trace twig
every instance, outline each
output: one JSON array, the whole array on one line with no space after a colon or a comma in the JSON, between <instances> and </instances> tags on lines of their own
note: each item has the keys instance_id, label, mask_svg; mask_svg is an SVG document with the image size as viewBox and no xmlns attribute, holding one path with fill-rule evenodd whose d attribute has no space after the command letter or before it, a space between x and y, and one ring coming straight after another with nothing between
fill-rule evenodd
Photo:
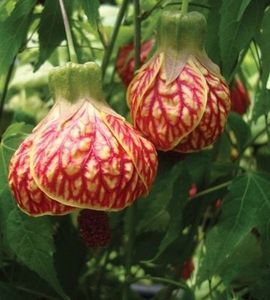
<instances>
[{"instance_id":1,"label":"twig","mask_svg":"<svg viewBox=\"0 0 270 300\"><path fill-rule=\"evenodd\" d=\"M189 0L183 0L182 3L181 7L181 11L182 15L186 14L188 12Z\"/></svg>"},{"instance_id":2,"label":"twig","mask_svg":"<svg viewBox=\"0 0 270 300\"><path fill-rule=\"evenodd\" d=\"M15 63L16 57L18 56L15 56L9 68L5 81L2 94L1 96L0 105L0 129L1 127L1 121L3 120L2 116L4 107L5 100L7 95L9 85L12 75Z\"/></svg>"},{"instance_id":3,"label":"twig","mask_svg":"<svg viewBox=\"0 0 270 300\"><path fill-rule=\"evenodd\" d=\"M69 53L71 63L72 62L77 63L78 61L77 56L74 45L72 37L72 35L69 23L68 18L64 4L63 0L59 0L60 7L62 15L64 25L67 41Z\"/></svg>"},{"instance_id":4,"label":"twig","mask_svg":"<svg viewBox=\"0 0 270 300\"><path fill-rule=\"evenodd\" d=\"M267 131L269 126L270 126L270 124L267 124L265 128L264 128L260 131L253 137L250 140L245 146L239 154L236 160L235 161L235 162L239 162L239 161L243 155L246 150L252 145L253 145L256 140L263 134Z\"/></svg>"},{"instance_id":5,"label":"twig","mask_svg":"<svg viewBox=\"0 0 270 300\"><path fill-rule=\"evenodd\" d=\"M116 22L108 47L107 47L104 55L101 70L102 68L102 77L104 78L111 56L118 34L121 24L125 14L126 10L128 6L129 0L123 0L123 2L118 14Z\"/></svg>"},{"instance_id":6,"label":"twig","mask_svg":"<svg viewBox=\"0 0 270 300\"><path fill-rule=\"evenodd\" d=\"M202 197L208 194L212 193L216 191L224 188L230 185L232 181L230 180L228 181L227 181L223 183L210 188L209 188L197 193L195 196L191 197L190 196L190 200L193 199L191 200Z\"/></svg>"},{"instance_id":7,"label":"twig","mask_svg":"<svg viewBox=\"0 0 270 300\"><path fill-rule=\"evenodd\" d=\"M185 290L189 290L189 287L184 282L172 280L172 279L160 277L151 276L149 275L150 276L145 276L133 279L132 280L130 283L139 282L137 281L144 280L151 280L155 282L166 283L171 285L176 286Z\"/></svg>"},{"instance_id":8,"label":"twig","mask_svg":"<svg viewBox=\"0 0 270 300\"><path fill-rule=\"evenodd\" d=\"M135 53L134 52L135 63L135 71L140 68L141 62L140 56L141 52L141 31L140 12L140 1L138 0L134 0L134 27L135 31L134 38L134 47Z\"/></svg>"}]
</instances>

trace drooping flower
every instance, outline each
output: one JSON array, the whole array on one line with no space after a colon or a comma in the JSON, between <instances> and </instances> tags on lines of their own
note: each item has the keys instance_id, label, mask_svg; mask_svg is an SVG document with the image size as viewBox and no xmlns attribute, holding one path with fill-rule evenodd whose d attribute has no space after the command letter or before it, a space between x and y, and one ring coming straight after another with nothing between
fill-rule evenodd
<instances>
[{"instance_id":1,"label":"drooping flower","mask_svg":"<svg viewBox=\"0 0 270 300\"><path fill-rule=\"evenodd\" d=\"M121 79L125 85L127 87L132 80L134 75L135 66L134 51L134 45L133 43L129 43L129 44L122 46L119 50L116 61L116 69ZM145 41L141 46L141 51L140 55L141 63L145 62L154 44L154 40L150 39L152 40Z\"/></svg>"},{"instance_id":2,"label":"drooping flower","mask_svg":"<svg viewBox=\"0 0 270 300\"><path fill-rule=\"evenodd\" d=\"M30 215L37 216L47 214L55 215L68 213L79 208L107 211L113 211L120 210L130 205L140 196L148 193L155 176L157 167L157 157L155 147L106 104L102 96L100 69L95 63L87 63L83 65L71 64L57 68L50 74L49 83L55 99L55 104L45 119L36 127L32 133L20 146L11 160L9 176L9 183L19 207Z\"/></svg>"},{"instance_id":3,"label":"drooping flower","mask_svg":"<svg viewBox=\"0 0 270 300\"><path fill-rule=\"evenodd\" d=\"M142 132L146 138L153 142L157 149L165 151L174 150L180 152L191 152L200 150L212 144L223 131L230 108L230 99L228 87L218 68L208 57L204 49L204 44L206 28L206 21L204 16L197 12L191 12L183 15L177 11L164 11L161 16L158 32L157 45L158 49L150 61L143 66L130 84L128 89L127 100L130 107L134 126Z\"/></svg>"},{"instance_id":4,"label":"drooping flower","mask_svg":"<svg viewBox=\"0 0 270 300\"><path fill-rule=\"evenodd\" d=\"M232 107L232 111L236 112L241 115L243 115L247 110L251 103L249 94L246 88L243 83L240 79L236 78L233 83L231 89L231 95Z\"/></svg>"}]
</instances>

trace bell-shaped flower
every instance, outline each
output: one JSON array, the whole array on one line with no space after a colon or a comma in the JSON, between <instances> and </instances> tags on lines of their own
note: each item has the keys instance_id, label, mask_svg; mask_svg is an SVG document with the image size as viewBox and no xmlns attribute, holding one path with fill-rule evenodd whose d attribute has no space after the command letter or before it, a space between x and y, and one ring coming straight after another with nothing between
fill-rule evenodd
<instances>
[{"instance_id":1,"label":"bell-shaped flower","mask_svg":"<svg viewBox=\"0 0 270 300\"><path fill-rule=\"evenodd\" d=\"M157 149L165 151L172 150L180 152L191 152L200 150L212 144L223 131L231 104L229 89L217 66L209 59L204 49L205 34L207 25L205 17L200 12L191 12L183 15L180 11L170 11L162 12L158 30L157 43L157 51L149 62L142 66L129 86L127 98L135 128L139 129L147 139L153 142Z\"/></svg>"},{"instance_id":2,"label":"bell-shaped flower","mask_svg":"<svg viewBox=\"0 0 270 300\"><path fill-rule=\"evenodd\" d=\"M148 193L155 176L157 168L157 156L154 146L126 122L124 118L111 109L103 99L101 85L100 67L93 63L88 63L80 65L70 63L63 67L56 68L50 75L49 84L54 96L55 103L48 115L38 125L18 149L11 160L9 176L9 183L19 207L30 215L37 216L47 214L55 215L68 213L79 208L107 211L115 211L120 210L130 205L139 197Z\"/></svg>"}]
</instances>

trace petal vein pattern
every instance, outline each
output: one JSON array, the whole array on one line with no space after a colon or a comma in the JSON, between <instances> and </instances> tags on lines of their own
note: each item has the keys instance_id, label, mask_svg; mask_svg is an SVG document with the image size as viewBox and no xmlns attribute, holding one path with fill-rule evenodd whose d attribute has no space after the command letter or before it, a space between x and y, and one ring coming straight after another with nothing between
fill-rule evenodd
<instances>
[{"instance_id":1,"label":"petal vein pattern","mask_svg":"<svg viewBox=\"0 0 270 300\"><path fill-rule=\"evenodd\" d=\"M182 139L197 127L203 115L206 106L208 89L204 78L199 70L192 61L188 61L179 76L172 82L167 85L165 70L163 67L156 75L154 83L145 91L144 96L136 108L136 112L135 127L143 132L144 136L154 143L157 148L166 151L173 149ZM134 78L139 81L141 79Z\"/></svg>"},{"instance_id":2,"label":"petal vein pattern","mask_svg":"<svg viewBox=\"0 0 270 300\"><path fill-rule=\"evenodd\" d=\"M226 123L227 117L229 111L231 106L229 89L226 83L221 78L214 75L202 65L198 61L196 65L200 70L204 77L205 77L208 88L207 104L202 118L198 126L187 137L183 139L180 143L175 149L175 151L184 152L191 152L199 150L197 149L202 149L212 144L223 131Z\"/></svg>"},{"instance_id":3,"label":"petal vein pattern","mask_svg":"<svg viewBox=\"0 0 270 300\"><path fill-rule=\"evenodd\" d=\"M132 111L131 112L133 121L134 120L136 120L136 115L138 107L139 106L144 95L144 94L147 90L153 83L155 79L157 74L161 68L162 62L164 59L163 54L160 54L156 55L138 71L138 73L130 84L128 89L127 92L127 97L128 105L133 107Z\"/></svg>"},{"instance_id":4,"label":"petal vein pattern","mask_svg":"<svg viewBox=\"0 0 270 300\"><path fill-rule=\"evenodd\" d=\"M132 160L137 171L144 185L144 194L148 194L149 187L151 187L157 171L157 156L155 148L151 143L140 135L140 133L135 130L129 125L121 119L111 115L107 115L103 114L104 120L111 131L126 152Z\"/></svg>"},{"instance_id":5,"label":"petal vein pattern","mask_svg":"<svg viewBox=\"0 0 270 300\"><path fill-rule=\"evenodd\" d=\"M104 123L100 116L100 112L88 101L85 101L76 112L67 120L59 125L55 122L40 129L38 134L34 140L30 161L31 171L35 180L42 191L52 198L61 203L82 208L89 208L99 210L118 210L129 205L140 195L144 192L144 187L135 168L132 160L118 141Z\"/></svg>"},{"instance_id":6,"label":"petal vein pattern","mask_svg":"<svg viewBox=\"0 0 270 300\"><path fill-rule=\"evenodd\" d=\"M53 200L40 190L32 176L30 172L29 159L29 153L32 146L33 142L34 135L32 134L23 142L13 156L10 164L9 181L12 191L17 201L18 206L26 213L33 216L52 215L62 215L67 214L75 210L76 208L64 205Z\"/></svg>"}]
</instances>

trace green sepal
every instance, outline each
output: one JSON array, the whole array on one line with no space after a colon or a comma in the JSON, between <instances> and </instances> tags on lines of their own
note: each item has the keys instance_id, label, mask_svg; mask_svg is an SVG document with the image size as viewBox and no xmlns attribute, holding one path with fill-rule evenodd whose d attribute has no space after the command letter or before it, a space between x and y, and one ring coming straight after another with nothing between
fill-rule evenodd
<instances>
[{"instance_id":1,"label":"green sepal","mask_svg":"<svg viewBox=\"0 0 270 300\"><path fill-rule=\"evenodd\" d=\"M89 99L102 100L103 98L102 88L101 73L100 67L96 63L92 62L88 62L83 64L68 63L64 66L57 67L53 69L49 75L49 87L53 94L56 101L61 99L69 101L71 103L75 103L79 100L85 99Z\"/></svg>"},{"instance_id":2,"label":"green sepal","mask_svg":"<svg viewBox=\"0 0 270 300\"><path fill-rule=\"evenodd\" d=\"M181 51L195 52L199 51L203 51L204 47L206 31L207 27L207 23L204 15L198 12L190 12L183 15L180 11L166 10L161 14L158 29L158 36L157 38L158 46L161 51L165 51L168 49L172 49L178 52Z\"/></svg>"},{"instance_id":3,"label":"green sepal","mask_svg":"<svg viewBox=\"0 0 270 300\"><path fill-rule=\"evenodd\" d=\"M188 60L194 60L194 62L198 61L214 74L220 78L223 79L220 73L219 67L210 60L206 53L204 48L207 23L203 14L195 11L183 14L179 11L165 10L161 15L159 23L157 41L158 51L164 53L164 66L166 77L166 83L168 84L175 80L179 76Z\"/></svg>"}]
</instances>

